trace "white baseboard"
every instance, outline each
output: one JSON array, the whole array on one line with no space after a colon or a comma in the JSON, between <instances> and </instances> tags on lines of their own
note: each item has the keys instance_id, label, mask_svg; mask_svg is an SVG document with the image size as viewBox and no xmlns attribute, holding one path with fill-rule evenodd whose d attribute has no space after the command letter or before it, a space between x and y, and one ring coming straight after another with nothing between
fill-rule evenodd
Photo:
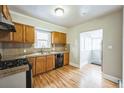
<instances>
[{"instance_id":1,"label":"white baseboard","mask_svg":"<svg viewBox=\"0 0 124 93\"><path fill-rule=\"evenodd\" d=\"M103 73L102 74L103 78L104 78L116 83L119 83L119 79L120 81L121 79L107 74Z\"/></svg>"},{"instance_id":2,"label":"white baseboard","mask_svg":"<svg viewBox=\"0 0 124 93\"><path fill-rule=\"evenodd\" d=\"M77 64L73 63L72 63L70 61L69 65L79 68L81 67Z\"/></svg>"}]
</instances>

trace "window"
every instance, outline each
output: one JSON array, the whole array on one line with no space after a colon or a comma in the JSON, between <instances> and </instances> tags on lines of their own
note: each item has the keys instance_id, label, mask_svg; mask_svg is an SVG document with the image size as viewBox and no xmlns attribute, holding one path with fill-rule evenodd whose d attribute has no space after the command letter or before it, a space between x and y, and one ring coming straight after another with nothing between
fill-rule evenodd
<instances>
[{"instance_id":1,"label":"window","mask_svg":"<svg viewBox=\"0 0 124 93\"><path fill-rule=\"evenodd\" d=\"M85 44L85 50L91 50L92 46L91 48L91 38L87 37L85 37L84 46Z\"/></svg>"},{"instance_id":2,"label":"window","mask_svg":"<svg viewBox=\"0 0 124 93\"><path fill-rule=\"evenodd\" d=\"M35 48L50 48L51 46L51 33L43 30L37 29L36 30L36 37L35 44Z\"/></svg>"},{"instance_id":3,"label":"window","mask_svg":"<svg viewBox=\"0 0 124 93\"><path fill-rule=\"evenodd\" d=\"M101 48L101 41L103 41L99 38L94 38L92 42L93 42L93 48L92 46L93 50L100 50Z\"/></svg>"}]
</instances>

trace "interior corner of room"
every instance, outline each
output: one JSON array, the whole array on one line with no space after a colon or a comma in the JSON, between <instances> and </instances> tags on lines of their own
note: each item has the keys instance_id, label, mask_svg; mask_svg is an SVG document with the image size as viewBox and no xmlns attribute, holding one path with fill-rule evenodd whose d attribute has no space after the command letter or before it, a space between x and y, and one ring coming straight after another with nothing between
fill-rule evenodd
<instances>
[{"instance_id":1,"label":"interior corner of room","mask_svg":"<svg viewBox=\"0 0 124 93\"><path fill-rule=\"evenodd\" d=\"M57 6L53 5L43 6L42 5L38 6L34 5L27 6L25 5L21 6L13 5L9 5L8 8L13 22L15 26L16 32L10 32L0 31L0 53L2 57L0 62L13 59L22 58L27 58L32 67L31 85L35 88L40 87L67 87L71 88L78 87L82 88L93 87L108 87L106 88L113 87L122 87L121 82L124 86L123 82L123 66L122 68L123 62L123 34L123 12L124 10L122 6L110 5L92 6L74 5L76 6L67 5L69 6L63 5L60 10L66 15L62 16L56 16L55 14L51 14L52 8L56 12L59 8L56 9ZM8 69L8 74L5 74L3 70L0 70L0 82L3 83L2 79L6 78L9 82L14 75L22 76L18 71L11 75ZM0 87L15 87L8 84L8 86L4 85L0 85ZM26 87L27 86L19 85L16 83L16 87ZM87 10L82 12L82 14L78 14L81 9ZM16 79L21 81L24 77L20 78L20 77ZM33 13L34 9L37 10L36 14ZM25 82L28 83L28 77ZM41 10L42 14L39 13L39 10ZM74 17L68 17L72 15ZM91 11L92 9L96 12ZM14 69L10 67L9 69ZM89 86L89 81L91 83ZM103 9L103 13L101 12ZM21 71L21 73L25 71Z\"/></svg>"}]
</instances>

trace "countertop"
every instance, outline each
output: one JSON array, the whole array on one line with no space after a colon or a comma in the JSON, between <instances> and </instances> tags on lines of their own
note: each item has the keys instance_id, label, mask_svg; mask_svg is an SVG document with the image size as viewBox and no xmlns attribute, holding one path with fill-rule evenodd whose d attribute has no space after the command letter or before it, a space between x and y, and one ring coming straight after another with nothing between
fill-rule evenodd
<instances>
[{"instance_id":1,"label":"countertop","mask_svg":"<svg viewBox=\"0 0 124 93\"><path fill-rule=\"evenodd\" d=\"M41 52L27 54L19 55L10 56L2 58L1 61L10 60L22 58L35 57L41 56L45 56L55 54L65 53L69 53L69 51L59 51L55 52L49 52L39 53Z\"/></svg>"},{"instance_id":2,"label":"countertop","mask_svg":"<svg viewBox=\"0 0 124 93\"><path fill-rule=\"evenodd\" d=\"M60 52L56 52L44 53L34 53L26 55L24 56L27 57L34 57L41 56L45 56L54 54L67 53L70 51L62 51Z\"/></svg>"},{"instance_id":3,"label":"countertop","mask_svg":"<svg viewBox=\"0 0 124 93\"><path fill-rule=\"evenodd\" d=\"M27 65L23 65L21 66L20 66L12 68L1 70L0 71L0 78L6 77L12 75L19 73L24 72L29 70L29 66Z\"/></svg>"},{"instance_id":4,"label":"countertop","mask_svg":"<svg viewBox=\"0 0 124 93\"><path fill-rule=\"evenodd\" d=\"M39 53L33 53L22 55L18 56L20 55L10 56L6 57L0 61L10 60L22 58L35 57L40 56L44 56L56 54L63 53L67 53L70 51L60 51L58 52L53 52L47 53L43 53L37 52ZM0 70L0 78L1 78L12 75L18 73L23 72L29 70L29 69L28 65L24 65L22 66L16 67L3 70Z\"/></svg>"}]
</instances>

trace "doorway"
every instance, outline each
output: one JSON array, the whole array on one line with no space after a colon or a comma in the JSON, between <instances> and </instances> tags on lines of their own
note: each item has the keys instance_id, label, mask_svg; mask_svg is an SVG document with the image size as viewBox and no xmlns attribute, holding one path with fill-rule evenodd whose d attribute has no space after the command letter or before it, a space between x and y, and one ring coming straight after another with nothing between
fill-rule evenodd
<instances>
[{"instance_id":1,"label":"doorway","mask_svg":"<svg viewBox=\"0 0 124 93\"><path fill-rule=\"evenodd\" d=\"M97 65L102 66L102 47L103 33L103 29L98 29L96 30L85 32L80 33L80 67L81 69L84 65L89 64L93 64Z\"/></svg>"}]
</instances>

